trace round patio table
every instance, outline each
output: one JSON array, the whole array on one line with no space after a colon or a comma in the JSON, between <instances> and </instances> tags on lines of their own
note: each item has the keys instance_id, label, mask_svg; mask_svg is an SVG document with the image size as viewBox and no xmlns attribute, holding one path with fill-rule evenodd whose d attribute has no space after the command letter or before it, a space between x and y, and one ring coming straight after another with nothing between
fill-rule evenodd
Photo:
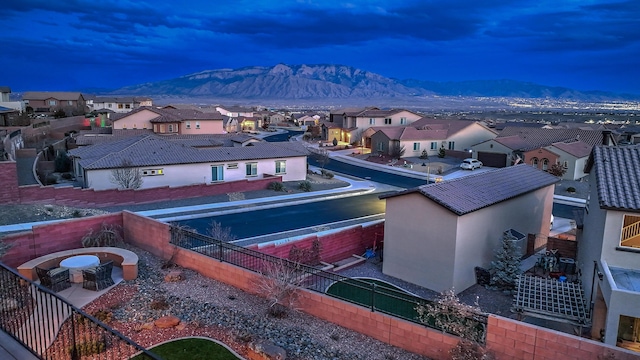
<instances>
[{"instance_id":1,"label":"round patio table","mask_svg":"<svg viewBox=\"0 0 640 360\"><path fill-rule=\"evenodd\" d=\"M77 255L65 259L60 262L60 266L64 268L68 268L70 276L70 281L74 283L80 283L83 281L82 270L89 268L98 266L100 263L99 257L92 255Z\"/></svg>"}]
</instances>

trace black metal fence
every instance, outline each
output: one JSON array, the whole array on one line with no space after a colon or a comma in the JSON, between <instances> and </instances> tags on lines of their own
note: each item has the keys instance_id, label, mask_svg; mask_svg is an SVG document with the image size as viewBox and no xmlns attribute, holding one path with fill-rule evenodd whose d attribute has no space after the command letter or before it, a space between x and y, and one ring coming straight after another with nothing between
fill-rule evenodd
<instances>
[{"instance_id":1,"label":"black metal fence","mask_svg":"<svg viewBox=\"0 0 640 360\"><path fill-rule=\"evenodd\" d=\"M321 270L317 268L273 256L232 244L199 234L183 228L171 226L171 244L197 252L220 261L225 262L259 273L267 275L276 268L281 268L280 272L287 274L286 278L289 283L366 307L373 311L377 311L440 330L436 325L435 319L431 318L421 321L415 307L432 304L432 301L415 296L383 284L342 276L338 274ZM458 319L472 329L467 337L484 344L486 334L487 316L479 313L477 316Z\"/></svg>"},{"instance_id":2,"label":"black metal fence","mask_svg":"<svg viewBox=\"0 0 640 360\"><path fill-rule=\"evenodd\" d=\"M8 334L39 358L57 360L95 359L116 360L128 359L141 351L149 359L162 359L155 355L92 316L75 307L59 296L47 289L26 279L0 262L0 329Z\"/></svg>"}]
</instances>

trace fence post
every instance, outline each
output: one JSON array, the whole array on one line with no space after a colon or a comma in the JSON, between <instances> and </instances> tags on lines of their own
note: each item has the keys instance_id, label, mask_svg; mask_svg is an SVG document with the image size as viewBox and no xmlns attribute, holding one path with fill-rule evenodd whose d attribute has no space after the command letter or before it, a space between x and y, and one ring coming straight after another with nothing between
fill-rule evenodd
<instances>
[{"instance_id":1,"label":"fence post","mask_svg":"<svg viewBox=\"0 0 640 360\"><path fill-rule=\"evenodd\" d=\"M371 283L372 287L371 292L371 311L374 312L375 312L375 301L376 285L375 283Z\"/></svg>"}]
</instances>

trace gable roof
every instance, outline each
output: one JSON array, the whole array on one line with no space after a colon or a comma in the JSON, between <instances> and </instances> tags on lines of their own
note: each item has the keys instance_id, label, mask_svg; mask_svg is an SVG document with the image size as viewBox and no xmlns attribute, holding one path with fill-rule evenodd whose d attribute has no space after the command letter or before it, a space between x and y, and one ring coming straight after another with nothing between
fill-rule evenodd
<instances>
[{"instance_id":1,"label":"gable roof","mask_svg":"<svg viewBox=\"0 0 640 360\"><path fill-rule=\"evenodd\" d=\"M508 147L515 150L527 151L532 150L550 145L554 143L575 140L579 140L591 146L602 144L603 132L596 130L568 129L551 129L535 128L513 127L505 127L499 134L495 140ZM520 138L518 141L511 139L507 144L499 140L502 138L509 137L516 136Z\"/></svg>"},{"instance_id":2,"label":"gable roof","mask_svg":"<svg viewBox=\"0 0 640 360\"><path fill-rule=\"evenodd\" d=\"M115 122L121 120L138 113L147 110L158 114L158 116L150 120L151 123L172 123L193 120L223 120L223 116L218 112L209 112L205 113L194 109L185 109L163 108L161 109L147 106L143 106L112 120Z\"/></svg>"},{"instance_id":3,"label":"gable roof","mask_svg":"<svg viewBox=\"0 0 640 360\"><path fill-rule=\"evenodd\" d=\"M640 146L595 146L588 160L584 171L588 173L595 171L596 184L598 196L598 200L600 207L604 209L621 210L640 212Z\"/></svg>"},{"instance_id":4,"label":"gable roof","mask_svg":"<svg viewBox=\"0 0 640 360\"><path fill-rule=\"evenodd\" d=\"M582 141L579 140L575 141L558 142L551 145L551 146L561 150L577 158L581 158L589 156L591 152L592 146Z\"/></svg>"},{"instance_id":5,"label":"gable roof","mask_svg":"<svg viewBox=\"0 0 640 360\"><path fill-rule=\"evenodd\" d=\"M25 92L22 97L23 100L44 100L52 98L59 100L78 100L83 95L79 92Z\"/></svg>"},{"instance_id":6,"label":"gable roof","mask_svg":"<svg viewBox=\"0 0 640 360\"><path fill-rule=\"evenodd\" d=\"M392 194L380 196L381 199L395 197L413 193L419 193L459 216L464 215L554 184L561 180L545 172L524 164L520 164L432 184L426 185Z\"/></svg>"},{"instance_id":7,"label":"gable roof","mask_svg":"<svg viewBox=\"0 0 640 360\"><path fill-rule=\"evenodd\" d=\"M476 125L480 126L485 129L494 133L496 132L476 121L471 120L451 119L437 119L426 117L424 117L412 123L411 126L417 129L424 130L445 130L446 134L445 138L447 138L470 126Z\"/></svg>"},{"instance_id":8,"label":"gable roof","mask_svg":"<svg viewBox=\"0 0 640 360\"><path fill-rule=\"evenodd\" d=\"M69 155L80 159L79 163L84 169L91 170L120 168L126 162L135 167L187 164L217 162L280 158L308 156L307 150L303 148L293 148L289 146L282 146L277 143L258 143L242 147L227 147L199 149L182 144L177 144L154 135L140 135L102 144L94 145L70 150Z\"/></svg>"}]
</instances>

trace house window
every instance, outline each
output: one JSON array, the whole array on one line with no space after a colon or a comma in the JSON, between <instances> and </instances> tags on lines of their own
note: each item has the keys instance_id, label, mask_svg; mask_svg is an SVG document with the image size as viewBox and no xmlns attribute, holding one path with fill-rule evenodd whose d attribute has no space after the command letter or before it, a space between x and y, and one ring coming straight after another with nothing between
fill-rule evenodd
<instances>
[{"instance_id":1,"label":"house window","mask_svg":"<svg viewBox=\"0 0 640 360\"><path fill-rule=\"evenodd\" d=\"M384 143L382 142L378 142L376 146L377 151L381 151L380 152L384 151Z\"/></svg>"},{"instance_id":2,"label":"house window","mask_svg":"<svg viewBox=\"0 0 640 360\"><path fill-rule=\"evenodd\" d=\"M223 170L224 166L222 165L215 165L213 166L212 167L212 182L215 182L224 181L224 174Z\"/></svg>"},{"instance_id":3,"label":"house window","mask_svg":"<svg viewBox=\"0 0 640 360\"><path fill-rule=\"evenodd\" d=\"M454 150L455 146L455 142L451 141L449 141L448 144L448 150Z\"/></svg>"},{"instance_id":4,"label":"house window","mask_svg":"<svg viewBox=\"0 0 640 360\"><path fill-rule=\"evenodd\" d=\"M68 101L67 102L68 105L73 105L73 101L70 100Z\"/></svg>"},{"instance_id":5,"label":"house window","mask_svg":"<svg viewBox=\"0 0 640 360\"><path fill-rule=\"evenodd\" d=\"M162 168L158 169L143 169L142 171L142 175L145 176L153 176L164 175L164 172Z\"/></svg>"},{"instance_id":6,"label":"house window","mask_svg":"<svg viewBox=\"0 0 640 360\"><path fill-rule=\"evenodd\" d=\"M49 100L49 105L51 106L55 106L57 103L57 101L55 100Z\"/></svg>"},{"instance_id":7,"label":"house window","mask_svg":"<svg viewBox=\"0 0 640 360\"><path fill-rule=\"evenodd\" d=\"M168 127L168 132L173 132L173 124L169 124Z\"/></svg>"},{"instance_id":8,"label":"house window","mask_svg":"<svg viewBox=\"0 0 640 360\"><path fill-rule=\"evenodd\" d=\"M122 104L118 104L118 109L123 109L124 107L124 105Z\"/></svg>"},{"instance_id":9,"label":"house window","mask_svg":"<svg viewBox=\"0 0 640 360\"><path fill-rule=\"evenodd\" d=\"M191 129L191 123L192 122L188 121L186 123L186 129Z\"/></svg>"},{"instance_id":10,"label":"house window","mask_svg":"<svg viewBox=\"0 0 640 360\"><path fill-rule=\"evenodd\" d=\"M415 151L419 151L420 149L420 143L418 142L414 142L413 145L413 150Z\"/></svg>"},{"instance_id":11,"label":"house window","mask_svg":"<svg viewBox=\"0 0 640 360\"><path fill-rule=\"evenodd\" d=\"M433 150L437 150L437 142L431 142L430 145L430 149Z\"/></svg>"},{"instance_id":12,"label":"house window","mask_svg":"<svg viewBox=\"0 0 640 360\"><path fill-rule=\"evenodd\" d=\"M200 129L200 122L196 121L195 125L196 129Z\"/></svg>"},{"instance_id":13,"label":"house window","mask_svg":"<svg viewBox=\"0 0 640 360\"><path fill-rule=\"evenodd\" d=\"M407 124L407 120L406 117L401 117L400 120L400 125L405 125Z\"/></svg>"},{"instance_id":14,"label":"house window","mask_svg":"<svg viewBox=\"0 0 640 360\"><path fill-rule=\"evenodd\" d=\"M253 162L255 163L246 163L246 176L257 176L257 163Z\"/></svg>"},{"instance_id":15,"label":"house window","mask_svg":"<svg viewBox=\"0 0 640 360\"><path fill-rule=\"evenodd\" d=\"M548 166L549 160L545 158L542 161L542 170L546 171L548 168Z\"/></svg>"},{"instance_id":16,"label":"house window","mask_svg":"<svg viewBox=\"0 0 640 360\"><path fill-rule=\"evenodd\" d=\"M640 216L632 215L624 215L621 233L620 242L620 246L625 247L640 248Z\"/></svg>"},{"instance_id":17,"label":"house window","mask_svg":"<svg viewBox=\"0 0 640 360\"><path fill-rule=\"evenodd\" d=\"M279 160L275 162L275 173L278 174L285 174L286 172L286 161L284 160Z\"/></svg>"},{"instance_id":18,"label":"house window","mask_svg":"<svg viewBox=\"0 0 640 360\"><path fill-rule=\"evenodd\" d=\"M369 124L371 125L375 125L375 120L374 118L370 118L369 120Z\"/></svg>"},{"instance_id":19,"label":"house window","mask_svg":"<svg viewBox=\"0 0 640 360\"><path fill-rule=\"evenodd\" d=\"M538 168L538 158L535 158L535 156L532 160L532 166L536 168Z\"/></svg>"},{"instance_id":20,"label":"house window","mask_svg":"<svg viewBox=\"0 0 640 360\"><path fill-rule=\"evenodd\" d=\"M231 164L227 164L227 169L238 169L238 163L229 163Z\"/></svg>"},{"instance_id":21,"label":"house window","mask_svg":"<svg viewBox=\"0 0 640 360\"><path fill-rule=\"evenodd\" d=\"M125 109L131 109L131 105L130 104L126 104L125 107Z\"/></svg>"},{"instance_id":22,"label":"house window","mask_svg":"<svg viewBox=\"0 0 640 360\"><path fill-rule=\"evenodd\" d=\"M385 125L391 125L392 121L392 119L390 118L385 118L384 121Z\"/></svg>"},{"instance_id":23,"label":"house window","mask_svg":"<svg viewBox=\"0 0 640 360\"><path fill-rule=\"evenodd\" d=\"M108 108L112 108L112 104L110 103L108 104L107 105Z\"/></svg>"}]
</instances>

